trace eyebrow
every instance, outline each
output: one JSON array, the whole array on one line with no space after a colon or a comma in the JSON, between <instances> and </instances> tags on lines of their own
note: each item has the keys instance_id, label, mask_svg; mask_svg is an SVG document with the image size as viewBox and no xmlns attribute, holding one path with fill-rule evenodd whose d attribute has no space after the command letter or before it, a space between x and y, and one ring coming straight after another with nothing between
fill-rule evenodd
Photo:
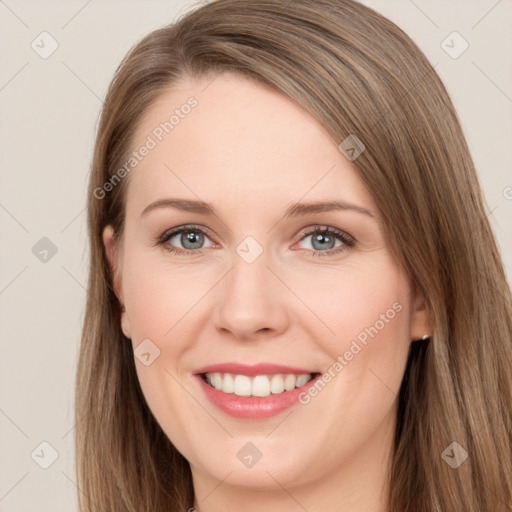
<instances>
[{"instance_id":1,"label":"eyebrow","mask_svg":"<svg viewBox=\"0 0 512 512\"><path fill-rule=\"evenodd\" d=\"M343 211L350 210L375 218L374 214L364 207L342 201L329 201L323 202L296 203L287 208L283 217L299 217L319 213L334 211ZM212 204L206 202L186 199L174 198L165 198L157 200L145 207L140 216L141 218L151 211L162 208L174 208L183 211L211 216L219 217L218 214Z\"/></svg>"}]
</instances>

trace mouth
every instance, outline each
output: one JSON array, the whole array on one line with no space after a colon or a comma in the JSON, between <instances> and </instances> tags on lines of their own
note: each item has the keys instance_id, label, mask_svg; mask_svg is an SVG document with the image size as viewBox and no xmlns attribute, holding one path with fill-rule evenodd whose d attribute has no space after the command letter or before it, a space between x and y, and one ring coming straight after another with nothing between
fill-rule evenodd
<instances>
[{"instance_id":1,"label":"mouth","mask_svg":"<svg viewBox=\"0 0 512 512\"><path fill-rule=\"evenodd\" d=\"M316 372L301 368L295 368L273 364L243 365L235 363L227 363L218 365L213 365L199 369L194 374L200 387L210 402L220 410L235 418L257 420L271 417L298 403L302 394L306 393L308 388L316 383L321 374Z\"/></svg>"},{"instance_id":2,"label":"mouth","mask_svg":"<svg viewBox=\"0 0 512 512\"><path fill-rule=\"evenodd\" d=\"M220 392L227 394L233 394L240 397L258 397L263 398L271 395L279 395L303 386L316 377L319 373L304 373L300 374L286 373L281 374L248 376L249 375L216 372L212 373L208 372L199 374L206 384Z\"/></svg>"}]
</instances>

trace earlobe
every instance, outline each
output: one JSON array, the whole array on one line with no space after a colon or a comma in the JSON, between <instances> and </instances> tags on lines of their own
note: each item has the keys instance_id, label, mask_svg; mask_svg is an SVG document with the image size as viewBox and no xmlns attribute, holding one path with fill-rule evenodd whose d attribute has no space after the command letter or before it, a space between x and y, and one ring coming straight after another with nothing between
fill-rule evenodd
<instances>
[{"instance_id":1,"label":"earlobe","mask_svg":"<svg viewBox=\"0 0 512 512\"><path fill-rule=\"evenodd\" d=\"M433 328L431 324L429 312L425 304L425 301L421 295L417 294L414 298L412 305L410 331L410 339L413 340L426 339L431 337Z\"/></svg>"},{"instance_id":2,"label":"earlobe","mask_svg":"<svg viewBox=\"0 0 512 512\"><path fill-rule=\"evenodd\" d=\"M121 313L121 328L125 337L129 339L131 339L131 331L128 316L124 307L123 306Z\"/></svg>"}]
</instances>

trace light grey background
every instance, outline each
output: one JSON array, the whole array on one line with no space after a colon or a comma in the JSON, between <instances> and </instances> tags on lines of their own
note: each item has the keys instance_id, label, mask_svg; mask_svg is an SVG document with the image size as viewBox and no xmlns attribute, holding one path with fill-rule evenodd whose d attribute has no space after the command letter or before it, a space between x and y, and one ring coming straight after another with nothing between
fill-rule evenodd
<instances>
[{"instance_id":1,"label":"light grey background","mask_svg":"<svg viewBox=\"0 0 512 512\"><path fill-rule=\"evenodd\" d=\"M87 265L85 210L87 176L98 115L106 89L119 62L132 45L151 30L173 21L179 15L198 4L185 1L97 1L38 2L25 0L0 0L0 38L2 47L0 73L0 124L1 158L0 219L3 238L0 265L0 435L0 512L77 510L73 447L73 386L84 306ZM510 279L512 266L512 54L510 27L512 4L510 0L435 1L419 0L372 0L364 2L397 23L418 43L442 77L455 103L481 178L492 221ZM39 55L51 49L52 38L59 44L55 52L45 59ZM58 251L44 253L47 242L38 242L46 236ZM470 45L458 58L454 58L464 43L454 30ZM40 467L52 461L53 448L59 455L47 469ZM40 35L45 30L51 37Z\"/></svg>"}]
</instances>

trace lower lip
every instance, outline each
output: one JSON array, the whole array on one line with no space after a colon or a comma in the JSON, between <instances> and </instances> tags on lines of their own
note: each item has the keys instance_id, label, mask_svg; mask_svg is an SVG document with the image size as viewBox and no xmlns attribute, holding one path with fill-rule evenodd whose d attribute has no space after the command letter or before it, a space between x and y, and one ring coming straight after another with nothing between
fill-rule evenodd
<instances>
[{"instance_id":1,"label":"lower lip","mask_svg":"<svg viewBox=\"0 0 512 512\"><path fill-rule=\"evenodd\" d=\"M320 376L318 375L302 386L293 390L274 395L272 394L267 397L241 397L237 395L224 393L207 384L200 375L196 375L201 387L209 400L217 407L224 412L234 417L244 419L263 419L275 416L297 403L301 394L306 393L309 387L313 385Z\"/></svg>"}]
</instances>

